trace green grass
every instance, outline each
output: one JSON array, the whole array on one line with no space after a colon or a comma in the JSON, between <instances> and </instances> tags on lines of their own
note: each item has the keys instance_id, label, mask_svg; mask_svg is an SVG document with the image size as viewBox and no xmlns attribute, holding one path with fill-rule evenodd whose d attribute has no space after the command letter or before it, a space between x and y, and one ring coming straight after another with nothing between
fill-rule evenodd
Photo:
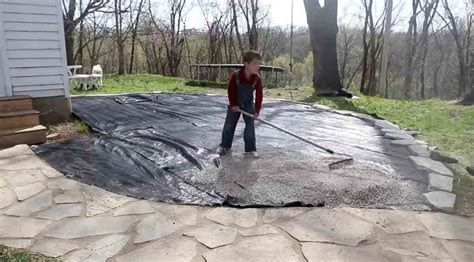
<instances>
[{"instance_id":1,"label":"green grass","mask_svg":"<svg viewBox=\"0 0 474 262\"><path fill-rule=\"evenodd\" d=\"M185 85L185 80L181 78L167 77L158 75L136 74L138 75L112 76L104 76L104 85L101 89L84 91L85 90L72 90L72 95L95 94L110 94L127 93L150 92L158 92L156 91L172 93L208 93L225 94L227 90L220 88L189 86Z\"/></svg>"},{"instance_id":2,"label":"green grass","mask_svg":"<svg viewBox=\"0 0 474 262\"><path fill-rule=\"evenodd\" d=\"M61 260L50 258L40 255L27 252L25 250L19 249L8 248L0 245L0 262L53 262L57 262L61 261Z\"/></svg>"},{"instance_id":3,"label":"green grass","mask_svg":"<svg viewBox=\"0 0 474 262\"><path fill-rule=\"evenodd\" d=\"M460 213L474 215L474 177L468 175L465 169L466 165L474 165L474 106L467 107L452 105L445 101L436 100L414 101L404 101L385 99L374 97L361 97L356 99L336 98L320 98L312 96L313 91L311 87L306 86L295 88L280 88L266 89L265 93L266 97L288 99L326 105L336 109L349 110L364 113L374 114L398 125L403 128L407 128L421 133L420 139L437 146L444 153L458 159L460 163L450 166L456 171L455 190L458 195L457 208ZM226 95L226 89L219 88L186 86L184 79L180 78L165 77L157 75L130 75L128 76L106 76L104 80L105 86L99 90L87 91L73 91L73 94L122 93L147 92L157 91L179 93L210 93Z\"/></svg>"}]
</instances>

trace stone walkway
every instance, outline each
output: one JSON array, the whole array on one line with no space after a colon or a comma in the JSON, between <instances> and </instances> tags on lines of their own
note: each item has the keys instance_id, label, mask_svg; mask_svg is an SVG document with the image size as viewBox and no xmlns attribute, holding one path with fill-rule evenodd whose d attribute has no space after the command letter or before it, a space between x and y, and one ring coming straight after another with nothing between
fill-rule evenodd
<instances>
[{"instance_id":1,"label":"stone walkway","mask_svg":"<svg viewBox=\"0 0 474 262\"><path fill-rule=\"evenodd\" d=\"M0 152L0 244L17 248L23 248L52 257L61 257L67 261L286 261L471 261L474 256L474 217L468 218L441 213L390 210L302 208L246 209L216 208L166 204L134 199L118 195L68 179L37 157L28 146L17 146Z\"/></svg>"}]
</instances>

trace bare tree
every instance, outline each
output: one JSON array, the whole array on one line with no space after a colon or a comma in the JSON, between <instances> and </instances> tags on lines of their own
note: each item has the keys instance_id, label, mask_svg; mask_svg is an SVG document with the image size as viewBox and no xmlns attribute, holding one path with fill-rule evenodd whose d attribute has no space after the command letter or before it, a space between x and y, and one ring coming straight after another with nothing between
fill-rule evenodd
<instances>
[{"instance_id":1,"label":"bare tree","mask_svg":"<svg viewBox=\"0 0 474 262\"><path fill-rule=\"evenodd\" d=\"M445 16L439 15L447 25L454 39L456 48L456 52L458 60L459 70L459 84L457 92L457 96L459 97L463 96L467 89L469 82L469 73L468 69L469 63L469 57L468 53L470 49L471 42L471 38L470 33L473 21L472 14L468 16L466 23L466 29L464 33L460 27L460 21L454 15L449 5L447 0L442 0L443 5L445 12Z\"/></svg>"},{"instance_id":2,"label":"bare tree","mask_svg":"<svg viewBox=\"0 0 474 262\"><path fill-rule=\"evenodd\" d=\"M388 62L390 50L390 36L391 32L392 18L393 0L386 0L386 11L387 17L386 17L384 33L383 40L383 49L381 71L380 76L380 86L379 93L383 95L386 99L388 94L387 79Z\"/></svg>"},{"instance_id":3,"label":"bare tree","mask_svg":"<svg viewBox=\"0 0 474 262\"><path fill-rule=\"evenodd\" d=\"M306 10L308 26L310 30L310 38L313 55L313 65L314 69L313 84L317 95L324 95L328 94L333 95L342 90L342 86L339 75L337 57L337 0L324 0L324 7L321 6L318 0L304 0L305 10Z\"/></svg>"},{"instance_id":4,"label":"bare tree","mask_svg":"<svg viewBox=\"0 0 474 262\"><path fill-rule=\"evenodd\" d=\"M74 34L76 26L82 21L90 14L104 7L110 0L89 0L85 6L82 10L77 17L77 6L78 8L77 0L62 0L63 8L63 14L65 37L67 58L68 64L74 64L74 40L75 42Z\"/></svg>"},{"instance_id":5,"label":"bare tree","mask_svg":"<svg viewBox=\"0 0 474 262\"><path fill-rule=\"evenodd\" d=\"M130 63L128 73L132 75L133 70L135 55L135 47L137 39L139 23L140 21L140 16L142 13L142 9L145 2L145 0L139 0L138 8L136 10L136 14L134 20L132 14L131 16L131 20L135 22L133 22L132 39L130 57Z\"/></svg>"},{"instance_id":6,"label":"bare tree","mask_svg":"<svg viewBox=\"0 0 474 262\"><path fill-rule=\"evenodd\" d=\"M178 69L182 59L182 55L184 48L184 30L185 24L184 22L183 11L186 5L187 0L168 0L169 14L169 20L163 21L156 19L153 13L150 0L149 5L149 13L156 30L160 33L165 50L168 68L169 75L174 76L178 76Z\"/></svg>"}]
</instances>

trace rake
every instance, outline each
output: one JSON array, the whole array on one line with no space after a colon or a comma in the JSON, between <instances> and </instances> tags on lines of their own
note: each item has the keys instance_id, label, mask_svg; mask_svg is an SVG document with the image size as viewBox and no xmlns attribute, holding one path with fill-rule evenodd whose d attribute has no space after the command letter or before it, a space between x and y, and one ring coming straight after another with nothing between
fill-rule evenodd
<instances>
[{"instance_id":1,"label":"rake","mask_svg":"<svg viewBox=\"0 0 474 262\"><path fill-rule=\"evenodd\" d=\"M249 113L240 109L236 110L242 114L259 121L272 127L282 132L292 136L298 139L314 146L322 150L331 155L335 155L336 153L332 150L319 145L313 142L294 133L284 129L274 124L255 116L255 115ZM353 162L353 158L351 156L344 154L336 154L343 156L348 157L328 164L330 170L333 170L343 166L344 165L349 164Z\"/></svg>"}]
</instances>

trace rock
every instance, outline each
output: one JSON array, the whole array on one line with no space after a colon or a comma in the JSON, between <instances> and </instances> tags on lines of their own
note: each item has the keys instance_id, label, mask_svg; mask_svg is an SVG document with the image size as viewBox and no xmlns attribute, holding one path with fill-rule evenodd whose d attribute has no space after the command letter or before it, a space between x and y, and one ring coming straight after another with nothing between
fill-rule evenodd
<instances>
[{"instance_id":1,"label":"rock","mask_svg":"<svg viewBox=\"0 0 474 262\"><path fill-rule=\"evenodd\" d=\"M470 167L466 167L466 170L469 174L474 176L474 166L468 166Z\"/></svg>"},{"instance_id":2,"label":"rock","mask_svg":"<svg viewBox=\"0 0 474 262\"><path fill-rule=\"evenodd\" d=\"M82 184L78 182L71 179L65 178L59 178L54 180L53 180L47 184L48 188L52 189L71 190L76 189L80 189L82 186Z\"/></svg>"},{"instance_id":3,"label":"rock","mask_svg":"<svg viewBox=\"0 0 474 262\"><path fill-rule=\"evenodd\" d=\"M0 245L2 245L13 248L24 249L28 248L31 245L32 241L31 239L0 239Z\"/></svg>"},{"instance_id":4,"label":"rock","mask_svg":"<svg viewBox=\"0 0 474 262\"><path fill-rule=\"evenodd\" d=\"M54 202L57 204L78 203L83 202L84 198L80 190L76 189L72 189L74 190L67 190L62 194L55 197L54 198Z\"/></svg>"},{"instance_id":5,"label":"rock","mask_svg":"<svg viewBox=\"0 0 474 262\"><path fill-rule=\"evenodd\" d=\"M46 136L48 137L45 137L49 140L53 140L58 139L60 138L60 134L58 133L52 133Z\"/></svg>"},{"instance_id":6,"label":"rock","mask_svg":"<svg viewBox=\"0 0 474 262\"><path fill-rule=\"evenodd\" d=\"M416 145L410 145L409 144L408 149L410 153L410 154L415 156L428 158L430 155L429 151L428 150L427 145L424 145L418 144Z\"/></svg>"},{"instance_id":7,"label":"rock","mask_svg":"<svg viewBox=\"0 0 474 262\"><path fill-rule=\"evenodd\" d=\"M266 235L264 236L260 236L248 238L229 246L222 247L211 250L203 254L203 256L207 262L236 261L250 261L254 262L279 261L291 262L302 261L302 257L293 249L293 242L280 235Z\"/></svg>"},{"instance_id":8,"label":"rock","mask_svg":"<svg viewBox=\"0 0 474 262\"><path fill-rule=\"evenodd\" d=\"M307 212L303 209L299 208L268 208L270 209L266 209L263 218L263 222L266 223L271 223L276 221L287 220L292 218L305 212Z\"/></svg>"},{"instance_id":9,"label":"rock","mask_svg":"<svg viewBox=\"0 0 474 262\"><path fill-rule=\"evenodd\" d=\"M420 231L426 231L425 227L420 222L413 213L409 211L397 210L362 209L347 208L343 208L343 210L356 216L360 218L370 222L375 225L381 229L387 234L391 235L394 234L403 234L411 232Z\"/></svg>"},{"instance_id":10,"label":"rock","mask_svg":"<svg viewBox=\"0 0 474 262\"><path fill-rule=\"evenodd\" d=\"M413 137L405 133L392 133L388 132L384 134L384 137L388 139L397 140L404 140L404 139L408 140L413 139Z\"/></svg>"},{"instance_id":11,"label":"rock","mask_svg":"<svg viewBox=\"0 0 474 262\"><path fill-rule=\"evenodd\" d=\"M454 178L436 174L434 173L430 173L429 175L429 179L430 189L432 188L436 190L441 190L451 192L453 188L453 179Z\"/></svg>"},{"instance_id":12,"label":"rock","mask_svg":"<svg viewBox=\"0 0 474 262\"><path fill-rule=\"evenodd\" d=\"M0 238L33 238L49 225L51 222L49 221L38 219L18 217L0 217Z\"/></svg>"},{"instance_id":13,"label":"rock","mask_svg":"<svg viewBox=\"0 0 474 262\"><path fill-rule=\"evenodd\" d=\"M399 129L399 127L398 126L391 123L385 120L376 120L375 123L375 125L381 129Z\"/></svg>"},{"instance_id":14,"label":"rock","mask_svg":"<svg viewBox=\"0 0 474 262\"><path fill-rule=\"evenodd\" d=\"M48 164L35 155L20 155L22 156L18 156L7 158L0 158L0 170L13 171L34 170L50 168Z\"/></svg>"},{"instance_id":15,"label":"rock","mask_svg":"<svg viewBox=\"0 0 474 262\"><path fill-rule=\"evenodd\" d=\"M34 252L42 254L49 257L57 257L62 256L67 253L73 250L80 248L80 246L76 244L64 242L64 240L58 240L44 239L40 241L39 241L31 247L31 251Z\"/></svg>"},{"instance_id":16,"label":"rock","mask_svg":"<svg viewBox=\"0 0 474 262\"><path fill-rule=\"evenodd\" d=\"M130 204L115 211L113 212L114 216L133 215L146 214L155 212L155 211L152 206L147 202L149 201L137 201L139 202L134 202Z\"/></svg>"},{"instance_id":17,"label":"rock","mask_svg":"<svg viewBox=\"0 0 474 262\"><path fill-rule=\"evenodd\" d=\"M445 240L441 239L440 241L443 246L445 247L448 252L456 261L463 262L471 262L474 257L474 244L466 242L453 240Z\"/></svg>"},{"instance_id":18,"label":"rock","mask_svg":"<svg viewBox=\"0 0 474 262\"><path fill-rule=\"evenodd\" d=\"M158 239L172 234L181 228L182 226L181 224L160 213L155 213L157 214L150 215L143 219L136 227L137 235L134 241L135 244L146 242Z\"/></svg>"},{"instance_id":19,"label":"rock","mask_svg":"<svg viewBox=\"0 0 474 262\"><path fill-rule=\"evenodd\" d=\"M0 177L0 188L2 188L6 186L7 186L7 182L3 179Z\"/></svg>"},{"instance_id":20,"label":"rock","mask_svg":"<svg viewBox=\"0 0 474 262\"><path fill-rule=\"evenodd\" d=\"M474 221L472 218L468 218L452 215L441 213L423 213L416 216L428 229L431 237L454 240L460 240L474 242Z\"/></svg>"},{"instance_id":21,"label":"rock","mask_svg":"<svg viewBox=\"0 0 474 262\"><path fill-rule=\"evenodd\" d=\"M112 193L102 189L92 186L88 186L83 189L83 195L87 202L86 216L93 216L104 213L121 206L126 203L133 200L127 197Z\"/></svg>"},{"instance_id":22,"label":"rock","mask_svg":"<svg viewBox=\"0 0 474 262\"><path fill-rule=\"evenodd\" d=\"M442 191L434 191L427 193L423 194L423 195L431 205L432 205L437 209L442 210L448 212L452 212L454 209L454 207L456 196L455 194L450 193Z\"/></svg>"},{"instance_id":23,"label":"rock","mask_svg":"<svg viewBox=\"0 0 474 262\"><path fill-rule=\"evenodd\" d=\"M157 206L159 211L163 214L165 214L170 217L175 219L181 223L185 225L190 226L196 225L197 221L197 217L198 211L200 208L196 206L186 205L167 204L161 203L154 203L155 206Z\"/></svg>"},{"instance_id":24,"label":"rock","mask_svg":"<svg viewBox=\"0 0 474 262\"><path fill-rule=\"evenodd\" d=\"M395 235L392 235L382 238L379 242L381 246L384 251L396 253L401 255L426 259L426 261L448 261L451 259L448 253L443 250L442 246L438 242L433 240L424 232L415 232L411 233Z\"/></svg>"},{"instance_id":25,"label":"rock","mask_svg":"<svg viewBox=\"0 0 474 262\"><path fill-rule=\"evenodd\" d=\"M6 214L13 216L28 216L39 211L43 210L52 205L52 191L48 190L38 195L26 200L25 201L12 206L7 210Z\"/></svg>"},{"instance_id":26,"label":"rock","mask_svg":"<svg viewBox=\"0 0 474 262\"><path fill-rule=\"evenodd\" d=\"M237 236L237 230L233 228L214 224L188 231L182 234L185 236L195 237L199 242L209 248L213 249L217 247L224 246L233 243Z\"/></svg>"},{"instance_id":27,"label":"rock","mask_svg":"<svg viewBox=\"0 0 474 262\"><path fill-rule=\"evenodd\" d=\"M254 227L257 223L257 209L245 209L223 208L215 208L206 214L206 218L223 225L229 225L234 224L243 227Z\"/></svg>"},{"instance_id":28,"label":"rock","mask_svg":"<svg viewBox=\"0 0 474 262\"><path fill-rule=\"evenodd\" d=\"M15 194L8 188L0 188L0 209L2 209L11 205L15 202Z\"/></svg>"},{"instance_id":29,"label":"rock","mask_svg":"<svg viewBox=\"0 0 474 262\"><path fill-rule=\"evenodd\" d=\"M81 215L82 211L82 204L59 204L61 205L56 205L50 208L39 213L38 213L37 217L40 218L52 220L58 220L69 217L77 217Z\"/></svg>"},{"instance_id":30,"label":"rock","mask_svg":"<svg viewBox=\"0 0 474 262\"><path fill-rule=\"evenodd\" d=\"M75 262L103 262L119 253L122 249L127 243L129 241L130 237L126 235L115 234L104 237L99 240L88 245L85 249L79 250L73 253L67 257L66 261Z\"/></svg>"},{"instance_id":31,"label":"rock","mask_svg":"<svg viewBox=\"0 0 474 262\"><path fill-rule=\"evenodd\" d=\"M146 245L143 247L121 256L115 259L118 262L127 262L131 261L150 262L161 261L172 262L191 261L197 254L197 243L188 238L182 237L175 238L167 238L158 240Z\"/></svg>"},{"instance_id":32,"label":"rock","mask_svg":"<svg viewBox=\"0 0 474 262\"><path fill-rule=\"evenodd\" d=\"M454 175L443 163L427 158L422 157L410 156L410 160L419 168L430 170L436 173L448 176L453 177Z\"/></svg>"},{"instance_id":33,"label":"rock","mask_svg":"<svg viewBox=\"0 0 474 262\"><path fill-rule=\"evenodd\" d=\"M135 223L138 219L134 217L93 217L91 218L77 218L63 219L47 230L44 234L44 236L65 239L71 239L109 234L120 233L127 231L131 224Z\"/></svg>"},{"instance_id":34,"label":"rock","mask_svg":"<svg viewBox=\"0 0 474 262\"><path fill-rule=\"evenodd\" d=\"M243 236L247 237L250 236L254 236L271 234L275 234L279 233L278 229L272 226L268 225L265 225L256 227L252 228L244 229L239 230L239 233Z\"/></svg>"},{"instance_id":35,"label":"rock","mask_svg":"<svg viewBox=\"0 0 474 262\"><path fill-rule=\"evenodd\" d=\"M419 145L426 145L426 142L421 141L413 139L403 139L401 140L394 140L390 141L390 144L396 146L402 146Z\"/></svg>"},{"instance_id":36,"label":"rock","mask_svg":"<svg viewBox=\"0 0 474 262\"><path fill-rule=\"evenodd\" d=\"M33 151L32 151L28 145L23 144L21 145L17 145L13 147L1 150L0 151L0 159L15 157L19 156L30 155L34 155Z\"/></svg>"},{"instance_id":37,"label":"rock","mask_svg":"<svg viewBox=\"0 0 474 262\"><path fill-rule=\"evenodd\" d=\"M303 253L308 262L321 261L324 257L324 261L348 261L355 262L378 261L388 261L383 255L381 251L380 246L376 244L358 247L347 247L333 244L323 243L315 243L305 242L301 244Z\"/></svg>"},{"instance_id":38,"label":"rock","mask_svg":"<svg viewBox=\"0 0 474 262\"><path fill-rule=\"evenodd\" d=\"M42 182L38 182L30 184L27 185L14 188L14 191L17 196L18 201L22 201L31 197L39 193L45 189L46 189L46 185L45 187Z\"/></svg>"},{"instance_id":39,"label":"rock","mask_svg":"<svg viewBox=\"0 0 474 262\"><path fill-rule=\"evenodd\" d=\"M456 163L458 163L458 160L452 157L446 156L442 154L438 151L433 150L430 155L431 159L442 162L451 164Z\"/></svg>"},{"instance_id":40,"label":"rock","mask_svg":"<svg viewBox=\"0 0 474 262\"><path fill-rule=\"evenodd\" d=\"M8 183L12 188L23 186L34 183L39 182L37 175L37 173L41 173L41 171L37 170L19 170L17 171L7 171L3 177Z\"/></svg>"},{"instance_id":41,"label":"rock","mask_svg":"<svg viewBox=\"0 0 474 262\"><path fill-rule=\"evenodd\" d=\"M369 241L374 237L374 229L372 225L362 220L355 216L340 209L331 210L327 209L316 209L283 224L279 227L301 242L326 242L350 246L357 246L360 242Z\"/></svg>"}]
</instances>

